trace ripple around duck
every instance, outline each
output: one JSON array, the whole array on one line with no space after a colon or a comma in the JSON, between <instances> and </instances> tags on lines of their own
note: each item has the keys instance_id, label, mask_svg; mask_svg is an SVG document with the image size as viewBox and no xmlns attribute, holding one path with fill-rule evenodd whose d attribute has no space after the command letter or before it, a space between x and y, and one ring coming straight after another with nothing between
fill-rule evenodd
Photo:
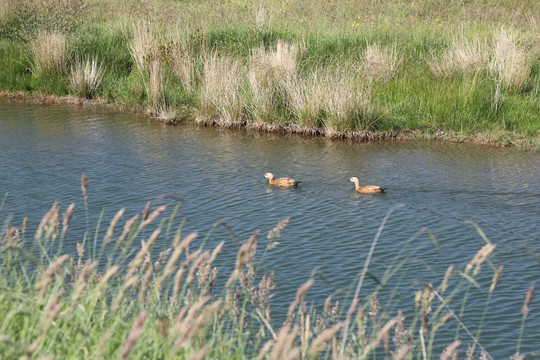
<instances>
[{"instance_id":1,"label":"ripple around duck","mask_svg":"<svg viewBox=\"0 0 540 360\"><path fill-rule=\"evenodd\" d=\"M212 247L224 239L226 244L218 260L224 277L233 267L237 249L231 238L242 242L259 229L259 252L261 256L269 242L266 235L279 221L291 216L275 248L266 252L263 261L267 270L275 270L276 283L273 312L277 319L284 314L298 287L312 275L317 281L306 298L318 307L331 294L344 303L350 301L374 238L387 212L398 203L406 205L392 213L381 232L360 297L365 298L383 278L386 271L400 263L404 266L381 290L381 303L411 310L414 292L429 282L439 284L449 264L461 270L485 243L470 221L476 222L497 248L491 259L494 266L505 265L500 282L492 298L481 339L495 358L507 358L514 352L521 319L520 311L525 293L540 273L540 266L525 249L540 256L540 156L511 149L488 149L464 145L427 142L358 144L317 139L290 138L198 128L188 125L165 127L126 115L100 115L59 108L0 104L0 195L9 192L0 215L13 214L12 223L19 224L26 215L30 218L30 227L34 229L53 202L59 199L62 211L73 201L80 212L75 214L65 249L74 249L85 228L80 182L81 172L89 177L89 207L92 225L97 223L100 212L104 209L102 230L119 207L126 207L126 219L141 211L148 200L155 207L161 204L176 204L171 195L182 199L177 220L187 219L183 232L199 231L199 242L211 231L207 246ZM478 279L484 290L471 293L466 321L474 330L485 303L485 292L493 276L492 267L484 265ZM269 186L263 174L268 171L302 181L298 188L286 189ZM385 194L364 195L354 191L350 176L357 176L362 184L374 184L389 188ZM539 332L525 331L523 348L531 352L540 341ZM540 327L540 317L532 311L526 323L527 329ZM171 245L162 237L156 247L156 253ZM454 283L461 278L455 273L452 278ZM450 304L457 309L461 308L458 302ZM435 236L439 250L430 235Z\"/></svg>"}]
</instances>

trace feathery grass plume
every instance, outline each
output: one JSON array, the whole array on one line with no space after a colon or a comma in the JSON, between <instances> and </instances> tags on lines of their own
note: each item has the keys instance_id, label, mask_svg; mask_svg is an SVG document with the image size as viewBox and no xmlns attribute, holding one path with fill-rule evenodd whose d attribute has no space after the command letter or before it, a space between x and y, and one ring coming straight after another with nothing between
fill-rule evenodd
<instances>
[{"instance_id":1,"label":"feathery grass plume","mask_svg":"<svg viewBox=\"0 0 540 360\"><path fill-rule=\"evenodd\" d=\"M399 323L400 319L396 317L397 318L393 318L386 322L384 326L379 330L375 339L372 343L372 347L374 348L378 347L378 346L382 340L388 338L388 335L391 329L393 328Z\"/></svg>"},{"instance_id":2,"label":"feathery grass plume","mask_svg":"<svg viewBox=\"0 0 540 360\"><path fill-rule=\"evenodd\" d=\"M197 335L203 333L203 330L210 320L215 314L222 304L222 300L217 300L217 301L204 307L200 312L200 314L196 317L191 317L194 320L188 322L184 321L180 330L180 335L173 345L173 352L177 352L180 348L184 347ZM188 319L190 318L188 311Z\"/></svg>"},{"instance_id":3,"label":"feathery grass plume","mask_svg":"<svg viewBox=\"0 0 540 360\"><path fill-rule=\"evenodd\" d=\"M288 310L287 317L288 317L290 321L293 314L293 313L296 308L304 298L308 291L314 283L314 279L310 279L307 281L297 289L295 299L290 305Z\"/></svg>"},{"instance_id":4,"label":"feathery grass plume","mask_svg":"<svg viewBox=\"0 0 540 360\"><path fill-rule=\"evenodd\" d=\"M226 283L226 287L230 286L232 282L236 281L240 275L245 266L253 259L256 253L257 243L257 237L260 231L256 231L239 249L237 254L235 268L233 272Z\"/></svg>"},{"instance_id":5,"label":"feathery grass plume","mask_svg":"<svg viewBox=\"0 0 540 360\"><path fill-rule=\"evenodd\" d=\"M111 222L108 228L105 236L103 242L105 244L109 243L113 234L114 229L120 219L123 215L125 211L125 208L121 208L115 215L111 221Z\"/></svg>"},{"instance_id":6,"label":"feathery grass plume","mask_svg":"<svg viewBox=\"0 0 540 360\"><path fill-rule=\"evenodd\" d=\"M157 37L154 30L148 22L144 21L140 21L133 24L132 30L133 38L130 44L130 51L138 72L143 76L147 65L152 57L153 58L157 50L158 44Z\"/></svg>"},{"instance_id":7,"label":"feathery grass plume","mask_svg":"<svg viewBox=\"0 0 540 360\"><path fill-rule=\"evenodd\" d=\"M85 249L84 249L83 245L81 245L78 241L76 245L77 250L77 254L79 259L79 261L81 261L83 256L84 256Z\"/></svg>"},{"instance_id":8,"label":"feathery grass plume","mask_svg":"<svg viewBox=\"0 0 540 360\"><path fill-rule=\"evenodd\" d=\"M44 311L43 317L41 319L38 327L41 331L39 337L32 342L28 348L26 353L23 359L31 359L33 354L37 351L45 339L47 332L55 319L62 308L64 304L60 301L63 294L63 290L62 289L52 296Z\"/></svg>"},{"instance_id":9,"label":"feathery grass plume","mask_svg":"<svg viewBox=\"0 0 540 360\"><path fill-rule=\"evenodd\" d=\"M454 265L450 265L447 269L444 276L441 286L441 293L443 293L445 292L447 288L448 282L452 274L454 267Z\"/></svg>"},{"instance_id":10,"label":"feathery grass plume","mask_svg":"<svg viewBox=\"0 0 540 360\"><path fill-rule=\"evenodd\" d=\"M456 356L458 347L462 344L460 340L455 340L455 341L445 347L440 357L441 360L448 360L455 357Z\"/></svg>"},{"instance_id":11,"label":"feathery grass plume","mask_svg":"<svg viewBox=\"0 0 540 360\"><path fill-rule=\"evenodd\" d=\"M397 321L398 320L394 330L394 335L393 340L394 344L397 348L401 345L407 340L409 340L405 337L407 336L407 332L405 329L405 317L402 310L400 308L396 317Z\"/></svg>"},{"instance_id":12,"label":"feathery grass plume","mask_svg":"<svg viewBox=\"0 0 540 360\"><path fill-rule=\"evenodd\" d=\"M45 239L50 240L48 239L55 238L58 230L59 224L58 218L59 216L59 206L57 201L55 201L52 206L50 210L45 214L40 223L36 232L35 237L34 237L36 241L41 239L45 232Z\"/></svg>"},{"instance_id":13,"label":"feathery grass plume","mask_svg":"<svg viewBox=\"0 0 540 360\"><path fill-rule=\"evenodd\" d=\"M151 207L151 203L152 202L148 201L143 209L142 214L142 219L143 221L147 220Z\"/></svg>"},{"instance_id":14,"label":"feathery grass plume","mask_svg":"<svg viewBox=\"0 0 540 360\"><path fill-rule=\"evenodd\" d=\"M519 89L523 87L529 76L532 63L531 57L526 53L524 49L519 46L517 36L513 31L502 28L493 36L493 55L489 64L489 68L492 73L496 75L497 80L510 87Z\"/></svg>"},{"instance_id":15,"label":"feathery grass plume","mask_svg":"<svg viewBox=\"0 0 540 360\"><path fill-rule=\"evenodd\" d=\"M118 291L115 298L114 299L111 307L113 311L117 311L119 308L124 295L129 288L136 286L140 279L136 274L125 280L122 286ZM98 299L97 296L96 299Z\"/></svg>"},{"instance_id":16,"label":"feathery grass plume","mask_svg":"<svg viewBox=\"0 0 540 360\"><path fill-rule=\"evenodd\" d=\"M369 307L370 308L369 313L370 320L372 324L376 324L377 320L377 315L379 314L380 308L380 303L376 295L372 295L370 298L370 302Z\"/></svg>"},{"instance_id":17,"label":"feathery grass plume","mask_svg":"<svg viewBox=\"0 0 540 360\"><path fill-rule=\"evenodd\" d=\"M385 82L391 80L397 72L401 59L399 57L395 46L391 47L383 47L379 44L375 43L376 44L369 44L363 54L361 65L364 75L367 79Z\"/></svg>"},{"instance_id":18,"label":"feathery grass plume","mask_svg":"<svg viewBox=\"0 0 540 360\"><path fill-rule=\"evenodd\" d=\"M40 31L37 35L31 42L30 46L32 54L31 65L30 69L35 76L48 76L56 74L61 74L65 70L66 56L66 37L63 33L54 31L52 32Z\"/></svg>"},{"instance_id":19,"label":"feathery grass plume","mask_svg":"<svg viewBox=\"0 0 540 360\"><path fill-rule=\"evenodd\" d=\"M154 267L152 266L148 266L146 271L143 277L142 278L141 284L139 290L138 297L138 301L142 303L144 301L146 293L147 288L152 276L152 275L154 271Z\"/></svg>"},{"instance_id":20,"label":"feathery grass plume","mask_svg":"<svg viewBox=\"0 0 540 360\"><path fill-rule=\"evenodd\" d=\"M331 327L324 330L313 340L309 348L308 352L308 356L317 357L324 348L327 343L335 337L338 331L342 328L344 324L340 322Z\"/></svg>"},{"instance_id":21,"label":"feathery grass plume","mask_svg":"<svg viewBox=\"0 0 540 360\"><path fill-rule=\"evenodd\" d=\"M189 248L190 243L197 237L197 233L192 233L184 238L181 243L176 246L163 271L160 282L164 280L169 276L175 271L175 264L180 257L183 251Z\"/></svg>"},{"instance_id":22,"label":"feathery grass plume","mask_svg":"<svg viewBox=\"0 0 540 360\"><path fill-rule=\"evenodd\" d=\"M21 230L23 235L25 234L28 222L28 218L26 216L23 220L22 227L21 225Z\"/></svg>"},{"instance_id":23,"label":"feathery grass plume","mask_svg":"<svg viewBox=\"0 0 540 360\"><path fill-rule=\"evenodd\" d=\"M528 315L529 311L529 305L532 300L534 292L535 287L534 283L533 285L531 285L526 295L522 308L522 314L525 319Z\"/></svg>"},{"instance_id":24,"label":"feathery grass plume","mask_svg":"<svg viewBox=\"0 0 540 360\"><path fill-rule=\"evenodd\" d=\"M104 349L107 342L110 336L111 330L109 329L107 329L102 336L100 340L94 356L94 359L99 359L102 351Z\"/></svg>"},{"instance_id":25,"label":"feathery grass plume","mask_svg":"<svg viewBox=\"0 0 540 360\"><path fill-rule=\"evenodd\" d=\"M101 85L102 84L105 72L105 67L103 63L100 63L96 57L92 58L88 57L85 59L76 59L72 65L71 64L69 82L72 91L79 96L83 96L88 99L93 98Z\"/></svg>"},{"instance_id":26,"label":"feathery grass plume","mask_svg":"<svg viewBox=\"0 0 540 360\"><path fill-rule=\"evenodd\" d=\"M138 339L144 331L144 324L147 316L147 312L143 311L135 320L133 324L130 332L128 336L123 345L122 349L120 353L120 359L127 359L130 353L135 346Z\"/></svg>"},{"instance_id":27,"label":"feathery grass plume","mask_svg":"<svg viewBox=\"0 0 540 360\"><path fill-rule=\"evenodd\" d=\"M407 358L408 358L412 345L409 343L408 343L404 345L394 354L393 360L404 360Z\"/></svg>"},{"instance_id":28,"label":"feathery grass plume","mask_svg":"<svg viewBox=\"0 0 540 360\"><path fill-rule=\"evenodd\" d=\"M210 343L201 349L194 352L190 354L190 360L204 360L210 351L211 349Z\"/></svg>"},{"instance_id":29,"label":"feathery grass plume","mask_svg":"<svg viewBox=\"0 0 540 360\"><path fill-rule=\"evenodd\" d=\"M510 360L524 360L525 358L525 354L521 354L517 353L513 355L510 358ZM484 360L481 356L480 360ZM487 356L484 358L487 360Z\"/></svg>"},{"instance_id":30,"label":"feathery grass plume","mask_svg":"<svg viewBox=\"0 0 540 360\"><path fill-rule=\"evenodd\" d=\"M40 281L35 285L35 289L40 291L39 296L38 294L37 304L41 305L44 299L44 296L47 290L48 286L53 279L56 273L58 273L62 268L63 264L70 256L66 254L61 256L54 261L49 266L42 274Z\"/></svg>"},{"instance_id":31,"label":"feathery grass plume","mask_svg":"<svg viewBox=\"0 0 540 360\"><path fill-rule=\"evenodd\" d=\"M212 119L218 117L226 124L231 124L241 120L243 117L243 102L241 96L242 83L245 77L245 70L236 59L212 53L211 55L207 55L204 61L204 65L201 88L200 89L200 109L202 117Z\"/></svg>"},{"instance_id":32,"label":"feathery grass plume","mask_svg":"<svg viewBox=\"0 0 540 360\"><path fill-rule=\"evenodd\" d=\"M67 211L62 214L63 215L63 219L62 234L63 236L67 232L69 223L71 218L72 217L75 205L76 204L72 203L68 206Z\"/></svg>"},{"instance_id":33,"label":"feathery grass plume","mask_svg":"<svg viewBox=\"0 0 540 360\"><path fill-rule=\"evenodd\" d=\"M164 212L165 212L168 206L169 205L163 205L155 209L144 221L142 221L139 227L139 231L143 229L150 224Z\"/></svg>"},{"instance_id":34,"label":"feathery grass plume","mask_svg":"<svg viewBox=\"0 0 540 360\"><path fill-rule=\"evenodd\" d=\"M266 342L260 350L257 357L257 360L261 360L265 359L266 355L271 350L273 345L275 344L275 340L270 340Z\"/></svg>"},{"instance_id":35,"label":"feathery grass plume","mask_svg":"<svg viewBox=\"0 0 540 360\"><path fill-rule=\"evenodd\" d=\"M367 319L365 315L364 310L361 306L357 312L356 316L357 336L359 342L360 348L364 351L368 343L368 341L366 335L366 329Z\"/></svg>"},{"instance_id":36,"label":"feathery grass plume","mask_svg":"<svg viewBox=\"0 0 540 360\"><path fill-rule=\"evenodd\" d=\"M135 271L142 263L145 258L149 253L155 241L159 235L162 230L158 228L152 233L147 241L141 240L141 248L133 260L129 263L127 273L126 271L125 279L130 279L131 275L135 273Z\"/></svg>"},{"instance_id":37,"label":"feathery grass plume","mask_svg":"<svg viewBox=\"0 0 540 360\"><path fill-rule=\"evenodd\" d=\"M467 264L465 271L467 274L472 270L474 265L475 269L473 275L477 275L480 269L481 264L485 262L486 260L496 248L496 245L491 243L487 243L489 244L484 245L475 255L471 261Z\"/></svg>"},{"instance_id":38,"label":"feathery grass plume","mask_svg":"<svg viewBox=\"0 0 540 360\"><path fill-rule=\"evenodd\" d=\"M279 238L283 229L285 228L288 223L290 219L290 215L279 222L278 223L274 228L270 230L267 236L268 239L270 240L275 238Z\"/></svg>"},{"instance_id":39,"label":"feathery grass plume","mask_svg":"<svg viewBox=\"0 0 540 360\"><path fill-rule=\"evenodd\" d=\"M89 262L84 265L77 278L73 287L73 291L71 297L72 298L71 305L71 311L73 311L79 299L87 284L87 280L97 265L97 262Z\"/></svg>"},{"instance_id":40,"label":"feathery grass plume","mask_svg":"<svg viewBox=\"0 0 540 360\"><path fill-rule=\"evenodd\" d=\"M128 234L130 233L133 227L133 226L138 219L140 214L136 214L130 219L125 222L123 231L119 238L117 240L115 244L117 246L123 242Z\"/></svg>"},{"instance_id":41,"label":"feathery grass plume","mask_svg":"<svg viewBox=\"0 0 540 360\"><path fill-rule=\"evenodd\" d=\"M87 195L87 191L89 183L87 177L85 173L83 173L81 177L81 187L82 193L84 197L84 201L87 202L88 199Z\"/></svg>"},{"instance_id":42,"label":"feathery grass plume","mask_svg":"<svg viewBox=\"0 0 540 360\"><path fill-rule=\"evenodd\" d=\"M102 295L103 291L103 290L111 278L117 273L120 268L118 265L114 265L114 266L110 268L100 280L95 289L95 297L96 301L100 299Z\"/></svg>"},{"instance_id":43,"label":"feathery grass plume","mask_svg":"<svg viewBox=\"0 0 540 360\"><path fill-rule=\"evenodd\" d=\"M297 358L300 354L298 349L292 347L298 333L298 327L296 326L289 332L290 327L285 323L280 329L278 333L277 338L273 344L272 351L269 358L272 360L285 359L293 359Z\"/></svg>"},{"instance_id":44,"label":"feathery grass plume","mask_svg":"<svg viewBox=\"0 0 540 360\"><path fill-rule=\"evenodd\" d=\"M493 277L491 285L489 291L490 294L493 293L498 282L504 266L502 265L500 265L495 272Z\"/></svg>"},{"instance_id":45,"label":"feathery grass plume","mask_svg":"<svg viewBox=\"0 0 540 360\"><path fill-rule=\"evenodd\" d=\"M435 76L442 77L448 77L457 75L472 74L477 73L483 70L487 67L490 55L488 45L484 42L478 39L474 40L462 39L454 39L450 47L440 55L433 55L427 60L431 71Z\"/></svg>"}]
</instances>

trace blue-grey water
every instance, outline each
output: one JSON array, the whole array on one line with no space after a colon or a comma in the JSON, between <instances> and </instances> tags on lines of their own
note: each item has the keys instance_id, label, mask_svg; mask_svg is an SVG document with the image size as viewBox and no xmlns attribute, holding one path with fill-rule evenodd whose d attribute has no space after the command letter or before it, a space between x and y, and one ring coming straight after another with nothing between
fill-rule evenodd
<instances>
[{"instance_id":1,"label":"blue-grey water","mask_svg":"<svg viewBox=\"0 0 540 360\"><path fill-rule=\"evenodd\" d=\"M54 201L59 200L62 212L72 202L77 203L73 228L66 240L73 245L80 240L76 226L85 223L80 183L81 173L88 175L89 210L93 227L103 210L103 232L118 209L126 207L124 220L141 211L148 200L155 206L172 202L163 195L173 195L182 199L177 220L185 219L184 233L198 231L200 240L210 232L214 223L222 220L240 243L260 229L259 253L269 244L266 235L281 219L291 217L279 240L280 244L265 254L263 261L267 270L274 270L277 286L272 302L274 317L283 316L298 287L312 276L316 282L306 299L319 306L329 294L345 303L354 291L369 249L385 214L396 205L405 204L391 214L381 234L360 297L367 297L395 261L406 257L405 266L379 295L380 305L389 307L394 315L398 308L414 308L414 292L430 281L437 287L450 263L461 271L485 242L470 221L475 222L498 247L490 258L493 266L505 265L502 276L492 297L480 341L495 359L509 358L516 350L522 316L521 310L526 291L540 276L540 266L526 250L540 256L540 154L526 151L434 142L394 142L360 143L194 127L190 124L171 127L131 115L120 114L106 115L69 108L33 106L4 102L0 104L0 195L7 194L0 215L0 227L9 218L13 227L27 217L33 230ZM482 289L471 288L462 320L472 333L476 331L493 274L492 268L485 263L477 279ZM526 321L521 350L532 358L540 357L540 301L534 298ZM233 267L236 247L227 228L219 225L212 230L207 245L208 249L225 239L226 244L219 258L224 267ZM263 177L267 171L279 176L290 176L302 181L298 189L271 188ZM357 176L362 184L375 184L389 188L385 194L367 195L356 194L350 176ZM448 343L452 342L457 324L450 320ZM462 352L471 341L462 329ZM171 245L158 240L156 252ZM453 301L454 311L459 312L460 301ZM455 272L451 282L455 285L460 276ZM440 248L436 246L429 233L434 236Z\"/></svg>"}]
</instances>

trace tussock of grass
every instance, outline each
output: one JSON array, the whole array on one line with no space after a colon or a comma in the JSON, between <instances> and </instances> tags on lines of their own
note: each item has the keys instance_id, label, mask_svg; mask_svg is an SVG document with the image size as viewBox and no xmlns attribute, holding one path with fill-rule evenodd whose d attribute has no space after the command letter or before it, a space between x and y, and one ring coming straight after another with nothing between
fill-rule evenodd
<instances>
[{"instance_id":1,"label":"tussock of grass","mask_svg":"<svg viewBox=\"0 0 540 360\"><path fill-rule=\"evenodd\" d=\"M66 61L66 37L63 33L57 32L42 32L44 31L38 33L35 39L31 43L31 69L33 74L38 77L43 76L48 76L65 71Z\"/></svg>"},{"instance_id":2,"label":"tussock of grass","mask_svg":"<svg viewBox=\"0 0 540 360\"><path fill-rule=\"evenodd\" d=\"M457 75L474 74L486 69L490 56L489 48L487 44L479 40L454 40L451 46L441 56L434 55L428 61L429 66L433 74L439 77L449 77Z\"/></svg>"},{"instance_id":3,"label":"tussock of grass","mask_svg":"<svg viewBox=\"0 0 540 360\"><path fill-rule=\"evenodd\" d=\"M378 44L369 44L367 47L362 57L362 67L366 78L381 81L390 81L396 74L401 60L399 57L395 47L383 47Z\"/></svg>"},{"instance_id":4,"label":"tussock of grass","mask_svg":"<svg viewBox=\"0 0 540 360\"><path fill-rule=\"evenodd\" d=\"M493 35L493 56L489 65L491 72L497 76L497 79L507 86L519 89L523 87L529 76L532 63L531 58L518 44L518 39L516 34L512 31L501 29Z\"/></svg>"},{"instance_id":5,"label":"tussock of grass","mask_svg":"<svg viewBox=\"0 0 540 360\"><path fill-rule=\"evenodd\" d=\"M200 92L201 110L201 116L212 118L219 116L226 123L240 122L243 118L244 103L241 97L242 81L245 80L245 70L238 61L229 57L220 56L216 54L209 54L205 59Z\"/></svg>"},{"instance_id":6,"label":"tussock of grass","mask_svg":"<svg viewBox=\"0 0 540 360\"><path fill-rule=\"evenodd\" d=\"M74 64L71 66L70 83L71 88L74 93L87 98L90 99L95 95L102 83L105 72L105 68L103 64L98 62L97 58L88 58L84 60L76 60Z\"/></svg>"}]
</instances>

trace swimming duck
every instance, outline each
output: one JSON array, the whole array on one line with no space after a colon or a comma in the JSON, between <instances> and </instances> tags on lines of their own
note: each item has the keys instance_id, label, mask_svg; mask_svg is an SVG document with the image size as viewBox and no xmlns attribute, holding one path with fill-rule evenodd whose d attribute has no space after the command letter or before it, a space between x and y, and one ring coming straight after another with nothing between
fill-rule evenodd
<instances>
[{"instance_id":1,"label":"swimming duck","mask_svg":"<svg viewBox=\"0 0 540 360\"><path fill-rule=\"evenodd\" d=\"M387 188L382 188L379 186L373 185L359 186L359 181L357 177L351 177L349 180L355 184L355 188L358 192L363 193L378 193L383 192Z\"/></svg>"},{"instance_id":2,"label":"swimming duck","mask_svg":"<svg viewBox=\"0 0 540 360\"><path fill-rule=\"evenodd\" d=\"M271 173L267 173L263 176L268 179L269 179L269 183L272 185L286 187L298 186L296 185L301 182L293 179L285 177L274 179L274 175Z\"/></svg>"}]
</instances>

